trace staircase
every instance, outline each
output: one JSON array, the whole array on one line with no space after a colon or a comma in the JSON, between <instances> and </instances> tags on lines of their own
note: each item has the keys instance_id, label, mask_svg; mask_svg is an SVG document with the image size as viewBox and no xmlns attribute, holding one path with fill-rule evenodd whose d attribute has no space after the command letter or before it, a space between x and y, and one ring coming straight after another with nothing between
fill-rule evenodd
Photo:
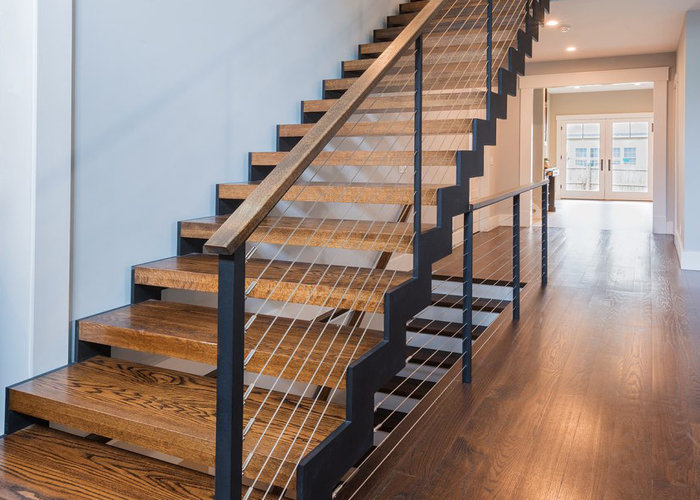
<instances>
[{"instance_id":1,"label":"staircase","mask_svg":"<svg viewBox=\"0 0 700 500\"><path fill-rule=\"evenodd\" d=\"M386 27L374 31L374 42L360 45L358 59L342 62L342 78L323 81L323 99L302 102L302 124L278 125L278 151L250 153L249 182L217 185L217 215L179 222L178 256L132 267L132 304L77 321L74 363L7 388L6 436L0 440L0 498L72 499L327 498L342 493L344 481L370 453L385 453L381 444L452 368L470 381L470 345L520 296L521 280L447 272L440 263L480 243L471 230L470 179L483 175L484 147L495 144L496 120L506 116L507 95L512 95L549 2L545 0L417 0L401 4L399 13L388 17ZM453 227L455 217L464 218L464 229Z\"/></svg>"}]
</instances>

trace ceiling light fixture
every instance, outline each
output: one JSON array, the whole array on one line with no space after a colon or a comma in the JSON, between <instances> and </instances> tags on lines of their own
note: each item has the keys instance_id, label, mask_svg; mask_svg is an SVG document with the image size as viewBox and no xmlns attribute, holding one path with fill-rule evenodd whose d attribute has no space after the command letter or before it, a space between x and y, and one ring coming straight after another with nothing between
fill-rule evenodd
<instances>
[{"instance_id":1,"label":"ceiling light fixture","mask_svg":"<svg viewBox=\"0 0 700 500\"><path fill-rule=\"evenodd\" d=\"M576 52L577 48L574 46L570 46L566 48L566 51L572 53L572 52Z\"/></svg>"},{"instance_id":2,"label":"ceiling light fixture","mask_svg":"<svg viewBox=\"0 0 700 500\"><path fill-rule=\"evenodd\" d=\"M545 24L550 27L555 27L559 25L560 23L561 22L555 19L549 19Z\"/></svg>"}]
</instances>

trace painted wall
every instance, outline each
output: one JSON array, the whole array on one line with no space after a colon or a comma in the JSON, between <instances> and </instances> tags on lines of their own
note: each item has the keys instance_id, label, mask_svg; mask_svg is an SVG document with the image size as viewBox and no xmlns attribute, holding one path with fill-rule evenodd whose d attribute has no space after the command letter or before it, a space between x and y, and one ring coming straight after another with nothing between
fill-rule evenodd
<instances>
[{"instance_id":1,"label":"painted wall","mask_svg":"<svg viewBox=\"0 0 700 500\"><path fill-rule=\"evenodd\" d=\"M557 158L557 149L558 145L556 124L557 116L591 114L601 114L653 112L653 90L632 90L628 91L590 92L559 94L549 93L549 117L548 121L549 137L548 149L550 158Z\"/></svg>"},{"instance_id":2,"label":"painted wall","mask_svg":"<svg viewBox=\"0 0 700 500\"><path fill-rule=\"evenodd\" d=\"M681 139L680 143L681 153L681 177L679 183L682 187L679 209L682 213L682 263L686 268L700 270L700 222L696 216L700 211L700 198L695 194L700 193L700 168L697 163L700 156L700 143L697 139L700 135L700 96L697 91L700 86L700 33L700 10L687 12L684 45L679 52L680 57L685 60L685 66L681 68L679 75L683 81L680 94L682 95L679 105L683 107L680 131Z\"/></svg>"},{"instance_id":3,"label":"painted wall","mask_svg":"<svg viewBox=\"0 0 700 500\"><path fill-rule=\"evenodd\" d=\"M72 0L57 0L50 2L34 2L23 0L8 0L0 3L0 147L0 388L66 363L68 353L70 261L71 154L71 92ZM0 415L4 416L4 389L0 394Z\"/></svg>"},{"instance_id":4,"label":"painted wall","mask_svg":"<svg viewBox=\"0 0 700 500\"><path fill-rule=\"evenodd\" d=\"M245 3L215 0L203 4L192 0L156 0L148 2L133 0L76 0L75 141L75 182L73 268L73 318L78 318L128 303L131 265L173 255L176 250L176 221L213 214L216 182L246 180L249 151L275 151L275 124L299 122L300 100L320 98L322 79L339 77L341 60L357 58L357 44L369 41L373 29L384 25L386 15L395 13L398 0L265 0Z\"/></svg>"},{"instance_id":5,"label":"painted wall","mask_svg":"<svg viewBox=\"0 0 700 500\"><path fill-rule=\"evenodd\" d=\"M248 151L274 151L276 123L298 123L300 99L320 98L322 79L340 76L340 61L357 57L357 44L370 41L373 28L384 26L385 16L396 12L397 0L262 0L252 3L182 0L102 0L55 0L51 2L5 0L0 5L0 259L0 388L64 364L68 358L71 320L128 303L131 265L175 254L177 220L213 214L215 183L246 179ZM4 415L4 391L0 391L0 415Z\"/></svg>"}]
</instances>

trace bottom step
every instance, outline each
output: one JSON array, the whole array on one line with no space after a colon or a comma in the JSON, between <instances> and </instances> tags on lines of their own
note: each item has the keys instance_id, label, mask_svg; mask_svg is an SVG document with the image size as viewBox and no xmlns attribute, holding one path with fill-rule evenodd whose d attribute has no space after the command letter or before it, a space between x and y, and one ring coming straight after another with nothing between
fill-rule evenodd
<instances>
[{"instance_id":1,"label":"bottom step","mask_svg":"<svg viewBox=\"0 0 700 500\"><path fill-rule=\"evenodd\" d=\"M35 425L0 439L0 497L4 500L62 500L127 499L160 500L205 499L214 498L214 480L211 476L42 426Z\"/></svg>"}]
</instances>

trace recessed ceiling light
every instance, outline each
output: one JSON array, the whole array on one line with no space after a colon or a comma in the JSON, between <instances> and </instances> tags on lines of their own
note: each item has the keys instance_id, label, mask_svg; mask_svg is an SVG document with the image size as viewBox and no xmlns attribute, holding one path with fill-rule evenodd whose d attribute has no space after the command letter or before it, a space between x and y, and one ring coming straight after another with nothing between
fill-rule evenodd
<instances>
[{"instance_id":1,"label":"recessed ceiling light","mask_svg":"<svg viewBox=\"0 0 700 500\"><path fill-rule=\"evenodd\" d=\"M566 48L566 51L569 52L574 52L578 49L574 46L570 46Z\"/></svg>"},{"instance_id":2,"label":"recessed ceiling light","mask_svg":"<svg viewBox=\"0 0 700 500\"><path fill-rule=\"evenodd\" d=\"M561 22L555 19L550 19L546 23L545 22L546 26L553 27L558 26L560 23Z\"/></svg>"}]
</instances>

